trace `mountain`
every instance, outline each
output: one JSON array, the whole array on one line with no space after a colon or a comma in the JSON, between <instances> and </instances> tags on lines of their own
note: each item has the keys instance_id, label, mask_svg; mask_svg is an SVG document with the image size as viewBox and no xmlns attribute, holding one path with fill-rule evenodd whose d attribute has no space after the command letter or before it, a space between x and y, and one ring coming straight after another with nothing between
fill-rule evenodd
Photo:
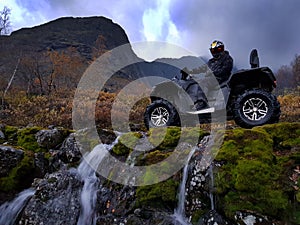
<instances>
[{"instance_id":1,"label":"mountain","mask_svg":"<svg viewBox=\"0 0 300 225\"><path fill-rule=\"evenodd\" d=\"M157 60L153 62L147 62L142 59L138 58L132 49L125 31L121 26L115 23L110 19L103 17L86 17L82 18L64 17L49 22L32 28L25 28L15 31L9 36L0 36L0 73L1 77L0 86L0 90L5 90L12 75L16 71L12 86L16 88L26 89L28 93L38 94L52 91L48 87L56 86L56 88L75 88L87 67L98 57L104 53L121 46L125 45L121 57L121 61L129 62L124 67L120 68L108 82L105 89L110 92L118 90L130 81L141 77L150 76L159 76L171 79L175 76L180 76L180 69L186 66L192 68L199 66L199 57L188 56L177 59L166 58ZM118 63L117 60L110 60L110 63ZM131 65L130 62L136 62Z\"/></svg>"},{"instance_id":2,"label":"mountain","mask_svg":"<svg viewBox=\"0 0 300 225\"><path fill-rule=\"evenodd\" d=\"M92 51L96 44L97 39L100 35L104 37L105 41L103 46L106 50L110 50L118 46L129 43L128 38L123 28L106 17L87 17L83 18L63 17L42 25L31 28L24 28L14 32L9 36L0 36L1 45L1 49L8 47L13 52L18 52L18 50L30 50L39 52L49 50L61 50L66 49L69 47L74 47L84 56L88 59L91 59Z\"/></svg>"},{"instance_id":3,"label":"mountain","mask_svg":"<svg viewBox=\"0 0 300 225\"><path fill-rule=\"evenodd\" d=\"M129 44L128 38L123 28L109 19L104 17L87 17L81 18L65 17L31 28L24 28L14 32L9 36L0 36L0 71L1 77L0 88L4 90L16 67L17 67L14 85L19 87L34 86L33 80L38 79L45 83L44 86L49 85L49 81L51 76L60 69L61 76L65 76L68 71L68 76L72 76L77 82L84 71L91 62L100 55L121 45ZM72 59L78 59L77 62L68 62L72 68L72 74L63 58L68 56ZM130 48L127 49L127 54L133 57L138 58ZM127 79L133 78L124 74L124 72L119 73ZM60 62L65 64L58 69L56 65ZM50 53L57 58L51 58ZM20 59L20 65L17 63ZM58 53L56 55L51 53Z\"/></svg>"}]
</instances>

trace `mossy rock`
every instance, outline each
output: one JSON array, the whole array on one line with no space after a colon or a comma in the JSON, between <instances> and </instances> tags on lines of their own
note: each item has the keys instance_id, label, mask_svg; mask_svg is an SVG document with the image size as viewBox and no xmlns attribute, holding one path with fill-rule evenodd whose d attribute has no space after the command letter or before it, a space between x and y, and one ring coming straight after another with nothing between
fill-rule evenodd
<instances>
[{"instance_id":1,"label":"mossy rock","mask_svg":"<svg viewBox=\"0 0 300 225\"><path fill-rule=\"evenodd\" d=\"M216 177L217 194L221 207L227 216L233 216L236 210L247 210L254 211L269 216L282 219L285 214L289 214L289 209L292 208L289 196L292 189L287 185L289 176L288 172L295 164L295 158L299 153L299 123L284 123L280 124L267 125L250 129L244 129L240 128L226 131L224 141L215 159L217 161L222 162L222 166L218 170ZM277 155L278 148L289 150L294 149L284 155Z\"/></svg>"},{"instance_id":2,"label":"mossy rock","mask_svg":"<svg viewBox=\"0 0 300 225\"><path fill-rule=\"evenodd\" d=\"M5 140L10 144L12 145L16 145L17 141L17 134L18 128L13 126L8 126L8 125L4 127L3 132L5 136Z\"/></svg>"},{"instance_id":3,"label":"mossy rock","mask_svg":"<svg viewBox=\"0 0 300 225\"><path fill-rule=\"evenodd\" d=\"M172 152L168 152L157 150L155 150L145 155L141 155L139 159L137 161L136 166L146 166L155 164L160 162L164 160L171 155Z\"/></svg>"},{"instance_id":4,"label":"mossy rock","mask_svg":"<svg viewBox=\"0 0 300 225\"><path fill-rule=\"evenodd\" d=\"M4 177L0 178L0 190L6 192L13 192L20 191L24 189L29 187L33 181L35 169L34 160L34 156L33 154L29 152L25 152L24 158L22 160L16 167L12 169L7 177Z\"/></svg>"},{"instance_id":5,"label":"mossy rock","mask_svg":"<svg viewBox=\"0 0 300 225\"><path fill-rule=\"evenodd\" d=\"M300 124L299 122L289 123L285 122L287 123L279 123L270 125L266 125L259 127L253 128L253 130L258 130L267 132L271 137L273 140L274 150L280 149L285 149L289 150L293 147L300 147Z\"/></svg>"},{"instance_id":6,"label":"mossy rock","mask_svg":"<svg viewBox=\"0 0 300 225\"><path fill-rule=\"evenodd\" d=\"M150 129L149 134L149 141L154 145L157 150L166 150L173 149L177 146L179 141L184 142L190 144L194 146L197 145L200 140L205 136L209 134L208 132L201 129L197 127L190 127L186 128L174 127L169 127L165 128L154 128Z\"/></svg>"},{"instance_id":7,"label":"mossy rock","mask_svg":"<svg viewBox=\"0 0 300 225\"><path fill-rule=\"evenodd\" d=\"M113 147L112 151L115 155L120 156L125 156L129 154L134 147L135 147L139 140L142 136L142 134L137 132L132 132L124 134L119 138L119 139L117 144Z\"/></svg>"},{"instance_id":8,"label":"mossy rock","mask_svg":"<svg viewBox=\"0 0 300 225\"><path fill-rule=\"evenodd\" d=\"M223 143L216 157L216 161L223 161L231 163L235 163L238 159L242 158L246 159L253 158L259 158L271 162L274 158L272 154L273 152L273 141L269 135L265 132L258 131L254 130L250 130L239 128L227 131L226 131Z\"/></svg>"},{"instance_id":9,"label":"mossy rock","mask_svg":"<svg viewBox=\"0 0 300 225\"><path fill-rule=\"evenodd\" d=\"M153 185L144 186L140 186L137 188L136 197L136 201L137 207L146 207L150 206L158 208L167 208L171 209L175 208L177 201L177 193L179 185L179 182L171 178L167 180Z\"/></svg>"},{"instance_id":10,"label":"mossy rock","mask_svg":"<svg viewBox=\"0 0 300 225\"><path fill-rule=\"evenodd\" d=\"M17 145L25 149L25 150L29 150L35 152L41 152L45 151L45 149L40 147L37 142L35 135L38 131L42 130L42 128L38 127L30 127L28 128L23 128L18 130L17 135Z\"/></svg>"}]
</instances>

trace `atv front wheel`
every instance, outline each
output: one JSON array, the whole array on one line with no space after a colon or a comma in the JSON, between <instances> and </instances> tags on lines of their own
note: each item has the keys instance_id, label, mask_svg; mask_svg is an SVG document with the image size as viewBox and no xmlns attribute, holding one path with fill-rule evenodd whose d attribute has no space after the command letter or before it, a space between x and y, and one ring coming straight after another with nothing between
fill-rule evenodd
<instances>
[{"instance_id":1,"label":"atv front wheel","mask_svg":"<svg viewBox=\"0 0 300 225\"><path fill-rule=\"evenodd\" d=\"M173 105L169 102L165 100L161 99L160 99L153 102L149 105L147 107L144 116L144 120L146 128L148 129L152 127L160 127L171 126L175 126L179 125L179 117L177 111Z\"/></svg>"},{"instance_id":2,"label":"atv front wheel","mask_svg":"<svg viewBox=\"0 0 300 225\"><path fill-rule=\"evenodd\" d=\"M235 122L240 126L246 128L251 128L255 126L258 126L266 124L274 123L279 121L280 113L280 105L276 97L272 94L263 90L257 89L249 90L244 93L238 97L234 105L233 113Z\"/></svg>"}]
</instances>

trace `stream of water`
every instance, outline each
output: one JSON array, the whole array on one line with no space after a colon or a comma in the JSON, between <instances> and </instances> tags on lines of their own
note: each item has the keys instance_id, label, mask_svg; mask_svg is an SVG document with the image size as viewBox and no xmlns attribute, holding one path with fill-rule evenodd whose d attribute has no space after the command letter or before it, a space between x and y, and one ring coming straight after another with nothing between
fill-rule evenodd
<instances>
[{"instance_id":1,"label":"stream of water","mask_svg":"<svg viewBox=\"0 0 300 225\"><path fill-rule=\"evenodd\" d=\"M81 208L78 220L77 225L96 225L96 219L97 221L95 210L97 198L97 192L99 189L99 180L96 175L94 168L97 168L101 162L118 141L119 135L113 143L109 145L105 144L99 144L90 152L86 155L76 170L84 184L81 193ZM34 194L36 190L28 189L19 194L13 201L5 203L0 206L0 225L13 225L19 214L23 209L29 200ZM183 175L178 194L178 205L174 212L173 216L175 225L192 225L186 215L185 211L186 191L186 185L189 174L189 162L194 154L198 147L193 147L187 157L187 161L183 169ZM211 165L206 172L210 178L210 191L211 209L214 210L214 205L213 186L214 184L213 169ZM205 138L202 141L204 148L209 138Z\"/></svg>"},{"instance_id":2,"label":"stream of water","mask_svg":"<svg viewBox=\"0 0 300 225\"><path fill-rule=\"evenodd\" d=\"M209 192L210 190L209 194L211 206L211 210L215 210L214 197L213 191L214 189L214 181L213 168L213 164L209 166L208 170L208 174L210 178L209 187Z\"/></svg>"},{"instance_id":3,"label":"stream of water","mask_svg":"<svg viewBox=\"0 0 300 225\"><path fill-rule=\"evenodd\" d=\"M94 168L97 168L98 166L117 142L120 136L120 134L111 145L106 144L100 144L96 146L91 152L86 155L80 164L77 169L78 173L81 177L84 183L81 193L81 210L77 225L96 225L96 217L95 210L97 198L97 192L99 189L99 180L96 175Z\"/></svg>"},{"instance_id":4,"label":"stream of water","mask_svg":"<svg viewBox=\"0 0 300 225\"><path fill-rule=\"evenodd\" d=\"M33 195L34 195L35 191L36 190L30 189L26 189L18 194L18 195L15 199L10 202L7 202L1 205L0 208L0 225L13 225L19 214L22 211L26 204Z\"/></svg>"},{"instance_id":5,"label":"stream of water","mask_svg":"<svg viewBox=\"0 0 300 225\"><path fill-rule=\"evenodd\" d=\"M99 186L99 180L96 175L94 168L96 168L101 162L117 142L120 136L119 134L115 141L111 145L105 144L100 144L96 146L92 151L87 154L81 162L76 170L84 184L81 193L81 208L80 215L78 220L77 225L96 225L96 217L95 210L97 197L97 193ZM26 205L29 200L34 194L35 190L31 189L27 189L22 192L18 194L16 198L10 202L6 202L0 206L0 225L14 225L18 216L23 209Z\"/></svg>"},{"instance_id":6,"label":"stream of water","mask_svg":"<svg viewBox=\"0 0 300 225\"><path fill-rule=\"evenodd\" d=\"M183 170L183 175L182 180L180 184L178 196L178 204L173 216L175 225L191 225L190 221L189 220L186 216L185 210L186 192L186 187L189 174L189 169L188 171L190 161L195 152L200 150L200 148L205 149L209 145L212 138L211 136L205 136L198 145L202 147L194 147L190 152L186 163ZM209 186L209 194L211 205L211 210L214 210L214 197L213 193L214 183L213 171L213 167L214 166L210 165L207 170L207 175L208 175L210 179Z\"/></svg>"},{"instance_id":7,"label":"stream of water","mask_svg":"<svg viewBox=\"0 0 300 225\"><path fill-rule=\"evenodd\" d=\"M174 219L175 225L190 225L190 224L185 214L185 208L186 190L186 184L188 177L188 172L189 162L194 153L197 149L195 146L190 152L188 156L187 162L184 167L183 171L183 175L179 190L178 199L178 205L174 213Z\"/></svg>"}]
</instances>

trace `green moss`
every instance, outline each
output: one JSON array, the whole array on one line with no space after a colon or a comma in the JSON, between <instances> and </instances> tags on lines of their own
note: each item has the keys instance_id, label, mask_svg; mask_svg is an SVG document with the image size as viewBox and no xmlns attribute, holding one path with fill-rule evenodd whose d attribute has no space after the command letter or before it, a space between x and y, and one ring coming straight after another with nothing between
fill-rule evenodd
<instances>
[{"instance_id":1,"label":"green moss","mask_svg":"<svg viewBox=\"0 0 300 225\"><path fill-rule=\"evenodd\" d=\"M235 162L242 157L243 158L248 159L255 158L259 158L263 160L272 161L273 157L272 152L273 141L266 132L256 131L257 130L238 129L233 130L225 132L224 142L221 147L215 160L222 161L231 162L231 163Z\"/></svg>"},{"instance_id":2,"label":"green moss","mask_svg":"<svg viewBox=\"0 0 300 225\"><path fill-rule=\"evenodd\" d=\"M202 216L203 217L208 211L209 210L205 210L197 209L199 210L195 210L192 215L191 222L193 224L198 224L198 223Z\"/></svg>"},{"instance_id":3,"label":"green moss","mask_svg":"<svg viewBox=\"0 0 300 225\"><path fill-rule=\"evenodd\" d=\"M131 150L135 147L138 142L138 141L142 136L142 134L140 133L135 132L132 132L125 134L120 137L118 143L113 147L112 152L117 155L120 156L124 156L129 154Z\"/></svg>"},{"instance_id":4,"label":"green moss","mask_svg":"<svg viewBox=\"0 0 300 225\"><path fill-rule=\"evenodd\" d=\"M34 165L34 159L33 155L26 153L23 159L19 164L17 167L13 168L7 177L4 177L0 178L0 190L5 192L18 191L22 190L29 187L33 180L33 176L35 168Z\"/></svg>"},{"instance_id":5,"label":"green moss","mask_svg":"<svg viewBox=\"0 0 300 225\"><path fill-rule=\"evenodd\" d=\"M137 189L136 195L137 203L136 201L137 207L145 207L149 206L161 208L169 207L170 208L174 208L177 202L177 198L176 197L179 184L179 183L171 178L167 180L153 185L143 186L139 186Z\"/></svg>"},{"instance_id":6,"label":"green moss","mask_svg":"<svg viewBox=\"0 0 300 225\"><path fill-rule=\"evenodd\" d=\"M175 147L176 147L180 137L181 132L181 128L179 127L169 127L165 128L154 128L150 129L149 134L150 134L149 139L149 140L158 150L162 150L171 149Z\"/></svg>"},{"instance_id":7,"label":"green moss","mask_svg":"<svg viewBox=\"0 0 300 225\"><path fill-rule=\"evenodd\" d=\"M5 126L3 132L5 136L5 138L8 142L9 144L14 145L17 143L17 134L18 128L11 126Z\"/></svg>"},{"instance_id":8,"label":"green moss","mask_svg":"<svg viewBox=\"0 0 300 225\"><path fill-rule=\"evenodd\" d=\"M144 156L145 155L141 155L141 158L138 159L136 165L139 166L146 166L150 165L155 164L162 161L168 157L170 156L171 152L165 152L157 150L154 151L149 153Z\"/></svg>"},{"instance_id":9,"label":"green moss","mask_svg":"<svg viewBox=\"0 0 300 225\"><path fill-rule=\"evenodd\" d=\"M292 146L296 146L300 147L300 125L299 121L294 123L279 123L270 125L266 125L261 127L253 128L253 129L257 130L261 130L266 132L270 135L274 142L274 148L277 149L291 149Z\"/></svg>"},{"instance_id":10,"label":"green moss","mask_svg":"<svg viewBox=\"0 0 300 225\"><path fill-rule=\"evenodd\" d=\"M283 177L289 177L285 173L289 170L283 166L287 165L290 166L291 157L287 156L282 157L275 154L274 147L278 144L273 144L280 139L285 140L292 140L295 136L296 125L283 124L280 126L278 124L259 127L251 129L236 129L227 131L223 143L217 156L216 160L224 163L216 175L216 180L217 194L220 200L220 203L226 215L231 216L238 210L251 210L266 215L277 217L281 217L289 208L289 204L288 192L291 190L284 187ZM277 131L280 127L281 132Z\"/></svg>"},{"instance_id":11,"label":"green moss","mask_svg":"<svg viewBox=\"0 0 300 225\"><path fill-rule=\"evenodd\" d=\"M42 128L38 127L29 127L31 128L27 128L19 129L17 133L18 137L17 138L17 145L20 146L25 149L28 150L35 152L39 152L44 151L46 150L42 148L38 145L35 135L38 131L42 130Z\"/></svg>"},{"instance_id":12,"label":"green moss","mask_svg":"<svg viewBox=\"0 0 300 225\"><path fill-rule=\"evenodd\" d=\"M150 129L149 134L149 141L159 150L164 150L173 149L177 146L179 141L188 143L192 145L196 145L200 139L201 140L205 135L208 135L208 132L204 131L197 127L189 128L172 127L169 127L165 128L154 128Z\"/></svg>"}]
</instances>

